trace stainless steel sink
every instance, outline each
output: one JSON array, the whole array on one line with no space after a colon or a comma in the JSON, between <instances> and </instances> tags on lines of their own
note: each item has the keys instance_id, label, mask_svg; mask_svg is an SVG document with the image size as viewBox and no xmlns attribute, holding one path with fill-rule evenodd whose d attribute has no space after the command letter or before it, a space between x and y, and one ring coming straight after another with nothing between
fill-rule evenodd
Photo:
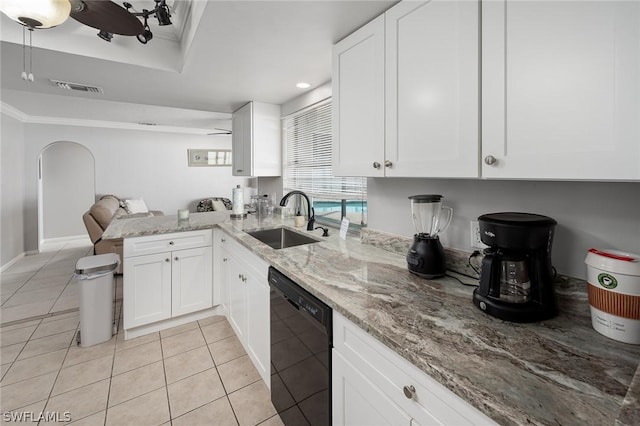
<instances>
[{"instance_id":1,"label":"stainless steel sink","mask_svg":"<svg viewBox=\"0 0 640 426\"><path fill-rule=\"evenodd\" d=\"M315 239L303 234L281 227L277 228L248 232L248 234L275 249L281 249L296 246L319 242L320 240Z\"/></svg>"}]
</instances>

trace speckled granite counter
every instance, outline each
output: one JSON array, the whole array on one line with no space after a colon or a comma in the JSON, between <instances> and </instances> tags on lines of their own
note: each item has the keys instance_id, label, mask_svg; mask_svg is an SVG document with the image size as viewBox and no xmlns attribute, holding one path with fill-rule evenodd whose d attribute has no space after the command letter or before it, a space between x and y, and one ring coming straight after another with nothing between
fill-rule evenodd
<instances>
[{"instance_id":1,"label":"speckled granite counter","mask_svg":"<svg viewBox=\"0 0 640 426\"><path fill-rule=\"evenodd\" d=\"M566 425L639 424L638 398L640 377L634 379L640 359L640 347L611 340L592 330L584 285L570 280L559 282L557 290L561 314L552 320L533 324L514 324L489 317L474 307L471 301L472 289L449 277L436 280L425 280L408 273L403 256L362 243L358 238L339 239L336 231L320 243L275 250L243 232L265 226L254 219L232 221L212 216L199 218L191 214L192 225L167 231L198 229L204 222L215 223L248 248L461 397L501 424L561 424ZM146 228L126 234L108 233L116 237L158 233ZM280 225L280 220L273 220L270 226Z\"/></svg>"}]
</instances>

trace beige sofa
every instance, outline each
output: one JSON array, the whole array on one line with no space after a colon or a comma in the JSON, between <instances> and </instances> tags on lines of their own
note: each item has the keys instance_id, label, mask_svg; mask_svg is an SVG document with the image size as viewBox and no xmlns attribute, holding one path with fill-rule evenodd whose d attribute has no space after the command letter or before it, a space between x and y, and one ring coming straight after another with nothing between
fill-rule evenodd
<instances>
[{"instance_id":1,"label":"beige sofa","mask_svg":"<svg viewBox=\"0 0 640 426\"><path fill-rule=\"evenodd\" d=\"M123 243L122 239L108 240L103 240L102 235L108 226L115 217L139 217L141 214L128 215L127 211L121 206L121 202L117 197L110 195L106 195L96 202L83 216L83 220L90 238L94 246L94 254L117 253L120 257L121 263L117 273L122 273L123 257ZM162 211L150 211L150 215L154 216L163 215Z\"/></svg>"}]
</instances>

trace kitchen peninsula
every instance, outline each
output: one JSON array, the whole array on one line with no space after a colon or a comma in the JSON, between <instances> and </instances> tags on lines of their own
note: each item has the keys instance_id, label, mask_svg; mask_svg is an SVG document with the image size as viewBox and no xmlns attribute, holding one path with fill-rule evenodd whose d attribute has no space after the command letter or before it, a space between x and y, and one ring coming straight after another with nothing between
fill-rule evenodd
<instances>
[{"instance_id":1,"label":"kitchen peninsula","mask_svg":"<svg viewBox=\"0 0 640 426\"><path fill-rule=\"evenodd\" d=\"M213 228L236 242L288 276L339 313L458 396L500 424L638 424L638 364L640 360L640 347L610 340L594 331L591 326L584 287L560 281L557 290L561 313L552 320L531 324L509 323L487 316L474 307L471 301L472 287L464 286L451 276L436 280L425 280L408 273L403 256L363 243L357 238L340 239L337 233L317 243L277 250L258 241L245 232L263 227L290 226L289 220L274 219L268 226L250 218L233 222L223 213L199 213L191 215L188 223L178 223L176 216L114 221L105 232L105 238L129 238L179 232L190 232Z\"/></svg>"}]
</instances>

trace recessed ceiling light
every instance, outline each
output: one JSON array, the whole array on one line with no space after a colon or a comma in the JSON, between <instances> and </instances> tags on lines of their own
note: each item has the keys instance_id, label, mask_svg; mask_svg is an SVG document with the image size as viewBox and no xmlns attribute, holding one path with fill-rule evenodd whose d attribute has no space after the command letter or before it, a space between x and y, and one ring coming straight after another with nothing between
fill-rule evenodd
<instances>
[{"instance_id":1,"label":"recessed ceiling light","mask_svg":"<svg viewBox=\"0 0 640 426\"><path fill-rule=\"evenodd\" d=\"M310 84L305 82L301 82L296 84L296 87L303 89L309 88L310 86Z\"/></svg>"}]
</instances>

